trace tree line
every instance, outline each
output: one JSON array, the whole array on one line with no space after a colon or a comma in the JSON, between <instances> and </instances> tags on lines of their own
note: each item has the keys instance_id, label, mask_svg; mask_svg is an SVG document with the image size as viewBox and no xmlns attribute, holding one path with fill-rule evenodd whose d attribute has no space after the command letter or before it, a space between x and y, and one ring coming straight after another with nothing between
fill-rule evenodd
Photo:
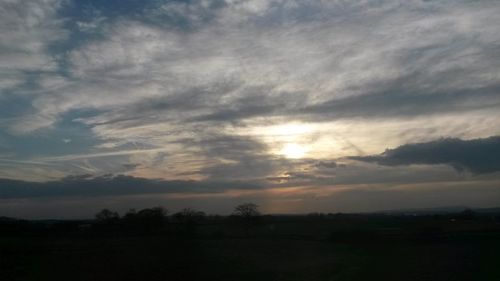
<instances>
[{"instance_id":1,"label":"tree line","mask_svg":"<svg viewBox=\"0 0 500 281\"><path fill-rule=\"evenodd\" d=\"M107 209L103 209L96 214L94 226L98 229L105 230L127 230L145 232L153 232L163 229L168 225L174 224L179 225L178 229L185 234L191 234L195 232L196 226L206 220L208 216L205 212L190 208L185 208L178 212L169 215L168 210L162 207L155 207L139 210L131 209L122 216L117 212ZM257 205L253 203L243 203L235 207L230 217L243 224L246 232L248 232L248 227L252 224L256 222L261 215Z\"/></svg>"}]
</instances>

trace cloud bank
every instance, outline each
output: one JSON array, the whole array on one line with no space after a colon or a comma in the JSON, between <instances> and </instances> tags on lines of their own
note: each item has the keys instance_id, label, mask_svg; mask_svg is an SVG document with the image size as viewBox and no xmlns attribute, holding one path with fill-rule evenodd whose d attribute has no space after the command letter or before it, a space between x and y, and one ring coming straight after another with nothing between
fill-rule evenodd
<instances>
[{"instance_id":1,"label":"cloud bank","mask_svg":"<svg viewBox=\"0 0 500 281\"><path fill-rule=\"evenodd\" d=\"M430 165L443 164L450 165L459 171L467 170L473 173L481 174L484 173L491 173L500 171L500 136L495 136L482 139L463 140L452 138L447 138L429 142L421 143L408 144L392 149L388 149L380 155L350 157L351 159L368 162L373 162L382 165L392 166L418 164L426 164Z\"/></svg>"},{"instance_id":2,"label":"cloud bank","mask_svg":"<svg viewBox=\"0 0 500 281\"><path fill-rule=\"evenodd\" d=\"M297 0L88 1L58 0L30 1L7 1L0 2L0 178L37 183L50 194L59 194L44 183L67 184L69 177L90 173L95 180L109 174L155 182L159 179L171 187L186 186L186 190L196 189L188 183L238 182L273 188L357 184L400 184L469 181L468 175L459 174L455 170L470 170L476 180L489 181L498 177L497 137L500 133L500 32L500 6L494 1L351 0L319 1ZM286 152L286 146L300 150L298 159ZM168 191L168 188L144 187L148 190ZM95 196L101 196L97 189L89 188ZM102 186L103 193L115 194ZM149 186L153 184L139 181L139 185ZM396 148L382 153L388 147Z\"/></svg>"},{"instance_id":3,"label":"cloud bank","mask_svg":"<svg viewBox=\"0 0 500 281\"><path fill-rule=\"evenodd\" d=\"M41 198L84 197L116 196L131 195L157 194L174 193L216 193L232 189L258 189L259 185L246 182L207 182L185 181L169 181L157 179L149 179L120 175L117 176L107 175L98 177L86 176L68 177L58 181L38 182L32 182L4 179L0 179L0 199Z\"/></svg>"}]
</instances>

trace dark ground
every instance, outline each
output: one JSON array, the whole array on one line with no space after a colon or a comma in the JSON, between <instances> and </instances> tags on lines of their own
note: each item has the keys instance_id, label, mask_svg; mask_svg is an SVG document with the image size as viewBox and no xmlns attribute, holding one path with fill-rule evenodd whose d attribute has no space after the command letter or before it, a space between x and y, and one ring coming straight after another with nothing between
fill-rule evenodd
<instances>
[{"instance_id":1,"label":"dark ground","mask_svg":"<svg viewBox=\"0 0 500 281\"><path fill-rule=\"evenodd\" d=\"M25 222L3 221L0 225L0 281L58 280L112 281L117 280L221 280L241 281L246 280L305 280L309 281L322 280L396 280L400 281L423 280L500 280L500 227L498 215L483 215L472 218L463 218L448 216L333 215L329 216L315 216L263 217L251 224L246 224L226 218L208 219L195 224L167 223L160 228L146 231L131 230L120 225L97 227L88 221L70 222Z\"/></svg>"}]
</instances>

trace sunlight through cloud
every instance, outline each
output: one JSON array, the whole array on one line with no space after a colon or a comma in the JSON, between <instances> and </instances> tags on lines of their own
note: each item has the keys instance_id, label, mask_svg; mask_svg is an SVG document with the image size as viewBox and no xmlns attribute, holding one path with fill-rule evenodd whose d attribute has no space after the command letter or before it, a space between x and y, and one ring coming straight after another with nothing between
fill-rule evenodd
<instances>
[{"instance_id":1,"label":"sunlight through cloud","mask_svg":"<svg viewBox=\"0 0 500 281\"><path fill-rule=\"evenodd\" d=\"M307 148L303 146L296 143L289 143L284 146L280 152L283 155L287 158L294 159L299 159L304 157L308 150Z\"/></svg>"}]
</instances>

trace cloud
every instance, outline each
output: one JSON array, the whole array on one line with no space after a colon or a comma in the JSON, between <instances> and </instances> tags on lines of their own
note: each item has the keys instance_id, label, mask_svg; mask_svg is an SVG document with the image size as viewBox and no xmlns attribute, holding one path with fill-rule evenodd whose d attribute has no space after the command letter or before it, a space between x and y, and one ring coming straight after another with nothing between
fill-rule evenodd
<instances>
[{"instance_id":1,"label":"cloud","mask_svg":"<svg viewBox=\"0 0 500 281\"><path fill-rule=\"evenodd\" d=\"M0 33L2 37L0 41L0 97L0 103L8 105L10 101L21 98L31 100L33 107L22 107L18 103L16 115L6 120L0 119L0 127L6 127L9 133L19 135L31 133L41 128L51 127L57 120L59 114L49 114L44 110L36 108L34 95L39 94L45 90L33 85L37 77L50 76L58 76L57 72L60 70L60 64L61 56L52 51L54 46L65 41L69 36L69 32L65 28L63 19L59 18L58 12L64 4L62 0L26 1L21 2L8 0L0 2ZM0 104L0 111L9 109L3 109Z\"/></svg>"},{"instance_id":2,"label":"cloud","mask_svg":"<svg viewBox=\"0 0 500 281\"><path fill-rule=\"evenodd\" d=\"M370 94L336 99L315 105L306 107L301 110L309 120L329 120L343 118L368 117L383 118L397 117L406 118L431 114L436 115L443 115L452 112L468 112L480 109L496 109L500 107L500 101L497 100L500 92L500 85L493 85L482 88L476 88L448 89L442 92L439 89L427 90L420 89L418 85L406 85L404 81L394 81L386 82L384 88L373 90ZM414 74L411 79L418 81L418 74Z\"/></svg>"},{"instance_id":3,"label":"cloud","mask_svg":"<svg viewBox=\"0 0 500 281\"><path fill-rule=\"evenodd\" d=\"M122 175L113 176L109 175L94 177L87 175L81 176L72 176L64 178L60 180L44 182L33 182L5 179L0 179L0 199L39 198L78 197L88 197L111 196L151 194L172 193L217 193L232 189L259 189L260 187L256 184L248 182L247 183L234 181L180 181L182 180L173 181L154 179L148 179Z\"/></svg>"},{"instance_id":4,"label":"cloud","mask_svg":"<svg viewBox=\"0 0 500 281\"><path fill-rule=\"evenodd\" d=\"M445 138L430 142L409 144L403 145L393 149L388 149L383 153L379 155L350 157L350 159L368 162L373 162L381 165L392 166L419 164L430 165L443 164L450 165L459 171L466 170L477 174L492 173L500 171L500 135L482 139L463 140L454 138Z\"/></svg>"},{"instance_id":5,"label":"cloud","mask_svg":"<svg viewBox=\"0 0 500 281\"><path fill-rule=\"evenodd\" d=\"M2 34L2 39L0 42L0 59L2 62L0 66L0 73L2 77L0 81L0 98L3 90L11 88L24 82L27 76L25 72L32 71L54 71L57 67L57 59L51 55L49 49L50 45L61 41L66 38L68 34L64 29L61 20L57 18L57 10L62 6L62 1L58 0L32 1L28 0L22 2L6 0L0 4L0 34Z\"/></svg>"},{"instance_id":6,"label":"cloud","mask_svg":"<svg viewBox=\"0 0 500 281\"><path fill-rule=\"evenodd\" d=\"M493 207L498 206L498 198L500 194L499 180L490 182L459 182L387 185L387 184L371 185L329 186L280 188L268 189L230 191L218 193L185 194L173 193L162 194L156 193L126 196L70 197L40 197L9 199L0 199L0 212L5 216L31 219L78 218L82 219L91 218L101 209L106 208L118 211L121 215L131 208L141 209L156 206L163 206L171 212L190 206L213 214L230 214L235 206L244 202L254 202L259 205L263 213L353 212L377 211L391 209L406 208L440 207L446 206Z\"/></svg>"},{"instance_id":7,"label":"cloud","mask_svg":"<svg viewBox=\"0 0 500 281\"><path fill-rule=\"evenodd\" d=\"M204 167L198 172L206 176L210 179L251 180L259 180L287 166L287 161L277 156L268 153L269 148L263 143L250 137L242 137L219 134L215 134L210 136L205 135L198 140L186 140L183 142L186 147L201 148L199 152L199 157L203 157L207 161Z\"/></svg>"},{"instance_id":8,"label":"cloud","mask_svg":"<svg viewBox=\"0 0 500 281\"><path fill-rule=\"evenodd\" d=\"M449 110L461 107L465 109L497 106L483 101L496 97L498 80L494 75L498 65L493 58L498 54L493 44L498 39L495 7L487 4L471 6L461 2L445 1L441 3L415 1L400 5L398 1L383 1L375 5L360 1L349 3L343 1L323 2L295 1L291 4L280 1L191 1L187 3L167 2L158 7L145 9L140 16L109 19L109 24L102 28L102 37L94 38L68 51L68 71L73 81L68 86L36 99L35 108L46 116L58 116L67 110L88 107L106 111L102 118L110 116L121 119L130 114L145 124L166 120L180 122L188 120L230 122L262 116L290 116L297 118L306 113L310 120L361 117L425 114L430 111L440 114L444 104L455 101ZM490 89L495 94L481 94L481 100L468 105L470 95ZM170 108L160 112L153 102L150 107L139 106L149 99ZM193 25L197 28L178 28ZM371 26L370 33L363 26Z\"/></svg>"},{"instance_id":9,"label":"cloud","mask_svg":"<svg viewBox=\"0 0 500 281\"><path fill-rule=\"evenodd\" d=\"M27 104L0 122L13 143L25 138L47 137L64 123L79 128L92 138L92 144L63 154L53 149L41 149L23 159L16 159L28 149L17 148L15 159L66 163L68 167L120 174L115 165L131 164L127 174L139 177L234 179L257 179L301 172L302 165L285 159L277 153L284 142L271 135L263 137L239 133L257 128L294 122L311 123L324 128L317 135L307 134L296 139L311 146L311 156L325 161L348 155L377 153L384 146L395 147L410 140L425 141L441 136L475 138L498 133L500 79L498 75L499 7L492 2L470 3L466 1L351 1L300 1L265 0L253 1L197 0L193 1L150 1L125 3L119 7L95 3L87 16L77 2L65 6L59 2L32 2L22 5L9 1L3 5L3 34L18 46L36 46L28 51L18 50L12 45L0 48L0 53L18 62L6 65L7 82L0 81L14 95L3 95L0 108L19 103L12 96L23 96ZM74 170L61 166L57 174L75 174ZM71 147L77 145L77 138L71 136ZM34 58L32 63L24 64L21 59ZM90 165L81 162L88 158ZM21 26L13 30L7 26ZM27 51L28 56L17 55Z\"/></svg>"},{"instance_id":10,"label":"cloud","mask_svg":"<svg viewBox=\"0 0 500 281\"><path fill-rule=\"evenodd\" d=\"M314 166L318 168L324 168L331 169L335 168L339 166L335 161L318 161Z\"/></svg>"}]
</instances>

